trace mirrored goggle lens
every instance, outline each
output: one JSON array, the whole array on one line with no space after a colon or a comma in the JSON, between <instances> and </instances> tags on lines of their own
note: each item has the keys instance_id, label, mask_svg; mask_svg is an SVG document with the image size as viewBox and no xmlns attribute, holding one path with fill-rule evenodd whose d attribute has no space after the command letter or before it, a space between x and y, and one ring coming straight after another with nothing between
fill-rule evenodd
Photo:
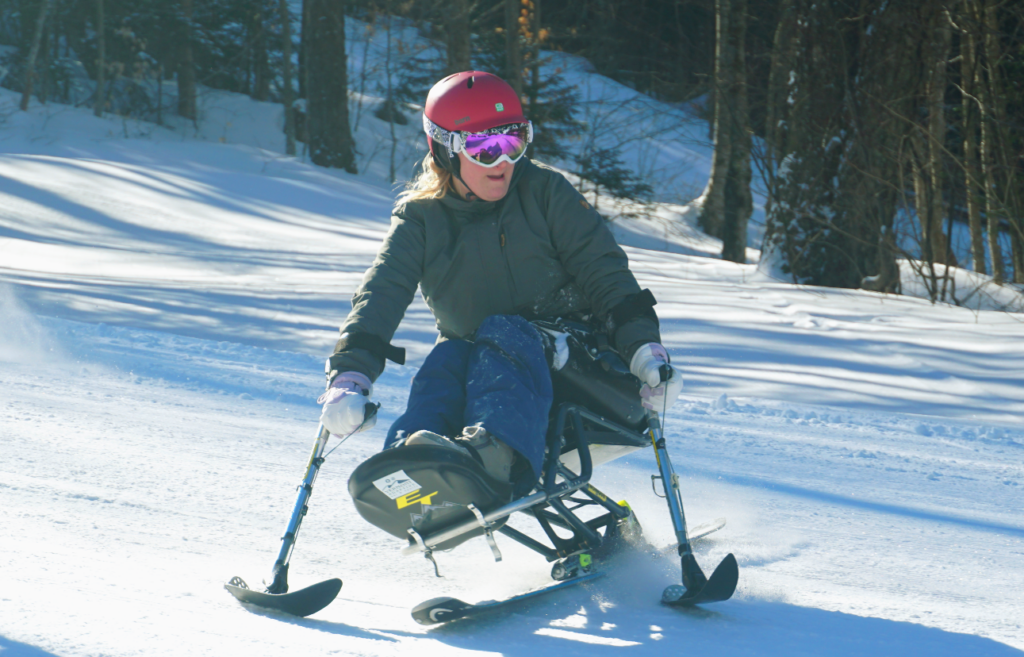
<instances>
[{"instance_id":1,"label":"mirrored goggle lens","mask_svg":"<svg viewBox=\"0 0 1024 657\"><path fill-rule=\"evenodd\" d=\"M521 128L507 134L469 134L465 136L465 151L468 156L485 165L493 165L505 154L514 162L524 154L528 144L526 130Z\"/></svg>"}]
</instances>

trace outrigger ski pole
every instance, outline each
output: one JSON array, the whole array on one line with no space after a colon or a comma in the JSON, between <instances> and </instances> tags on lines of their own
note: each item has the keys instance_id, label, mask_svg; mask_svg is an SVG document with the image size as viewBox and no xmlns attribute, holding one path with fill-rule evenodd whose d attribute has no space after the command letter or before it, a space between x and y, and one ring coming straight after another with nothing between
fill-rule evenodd
<instances>
[{"instance_id":1,"label":"outrigger ski pole","mask_svg":"<svg viewBox=\"0 0 1024 657\"><path fill-rule=\"evenodd\" d=\"M321 424L309 460L302 483L299 487L295 505L287 526L278 555L272 570L272 580L263 592L251 589L242 578L235 576L224 587L241 602L302 617L308 616L321 610L333 601L342 587L342 581L336 577L290 593L287 579L290 559L301 523L308 510L308 502L312 492L312 486L325 459L324 451L331 433ZM377 404L366 403L363 423L357 431L376 421Z\"/></svg>"},{"instance_id":2,"label":"outrigger ski pole","mask_svg":"<svg viewBox=\"0 0 1024 657\"><path fill-rule=\"evenodd\" d=\"M661 603L673 606L691 606L703 603L728 600L734 592L738 581L738 564L733 554L729 553L716 568L709 579L696 562L688 537L678 478L671 464L657 411L648 409L648 428L660 473L652 476L652 480L658 477L662 480L671 518L678 543L678 554L681 558L682 576L682 585L670 585L663 592ZM661 371L663 380L672 372Z\"/></svg>"}]
</instances>

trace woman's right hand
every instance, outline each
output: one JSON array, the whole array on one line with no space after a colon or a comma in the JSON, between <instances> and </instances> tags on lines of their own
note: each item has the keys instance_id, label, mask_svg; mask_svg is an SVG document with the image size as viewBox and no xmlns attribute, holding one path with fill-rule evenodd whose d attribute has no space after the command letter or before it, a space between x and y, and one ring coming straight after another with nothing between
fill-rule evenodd
<instances>
[{"instance_id":1,"label":"woman's right hand","mask_svg":"<svg viewBox=\"0 0 1024 657\"><path fill-rule=\"evenodd\" d=\"M677 399L683 388L683 381L681 373L669 364L670 358L664 347L657 343L648 343L636 351L630 363L630 371L644 383L640 393L644 408L666 412Z\"/></svg>"},{"instance_id":2,"label":"woman's right hand","mask_svg":"<svg viewBox=\"0 0 1024 657\"><path fill-rule=\"evenodd\" d=\"M339 374L334 378L326 392L317 401L323 405L320 421L330 433L340 437L345 437L356 432L374 427L376 414L367 412L367 406L374 407L369 398L372 392L372 385L368 377L360 373L351 371Z\"/></svg>"}]
</instances>

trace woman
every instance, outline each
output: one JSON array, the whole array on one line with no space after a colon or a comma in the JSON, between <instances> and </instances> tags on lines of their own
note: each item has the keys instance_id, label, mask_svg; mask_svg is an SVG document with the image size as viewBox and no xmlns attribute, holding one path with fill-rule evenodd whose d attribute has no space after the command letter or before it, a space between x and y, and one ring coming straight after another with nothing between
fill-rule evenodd
<instances>
[{"instance_id":1,"label":"woman","mask_svg":"<svg viewBox=\"0 0 1024 657\"><path fill-rule=\"evenodd\" d=\"M639 288L625 257L601 217L562 175L523 157L533 133L514 90L496 75L470 70L440 80L428 93L423 120L430 150L420 175L398 199L388 235L356 294L335 351L328 361L328 390L324 395L321 421L331 433L346 436L362 427L365 406L386 359L404 363L404 351L389 344L418 286L435 318L441 337L414 379L407 410L391 427L385 445L431 443L469 452L493 478L507 482L521 474L539 476L552 393L543 340L529 319L583 317L599 321L633 373L646 383L643 396L662 396L669 405L681 392L682 377L669 366L670 378L661 382L668 356L660 341L653 296Z\"/></svg>"}]
</instances>

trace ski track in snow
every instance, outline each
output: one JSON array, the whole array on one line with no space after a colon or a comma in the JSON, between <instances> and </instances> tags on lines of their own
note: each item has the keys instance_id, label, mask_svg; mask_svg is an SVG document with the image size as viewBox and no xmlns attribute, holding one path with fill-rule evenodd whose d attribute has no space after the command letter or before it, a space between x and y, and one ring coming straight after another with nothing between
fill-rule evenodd
<instances>
[{"instance_id":1,"label":"ski track in snow","mask_svg":"<svg viewBox=\"0 0 1024 657\"><path fill-rule=\"evenodd\" d=\"M618 229L641 283L656 293L666 343L689 383L665 424L691 525L725 516L729 525L699 545L698 560L708 571L730 550L740 559L741 579L735 599L698 611L660 607L661 589L680 580L676 560L637 552L608 563L609 577L494 615L431 630L414 624L407 612L418 602L444 594L472 601L496 598L548 583L549 565L527 549L499 539L506 560L496 564L480 538L439 557L443 580L423 558L401 557L398 543L354 514L346 486L352 468L379 449L387 426L403 408L410 380L434 339L433 321L418 297L395 339L411 352L408 366L389 366L373 390L383 407L377 428L352 438L325 463L292 562L290 582L296 588L334 576L346 581L338 600L311 619L298 619L242 608L221 587L234 574L254 585L269 574L315 432L322 368L351 295L385 231L392 193L374 171L355 179L252 148L197 142L154 129L143 139L115 139L123 123L71 109L7 115L0 164L0 637L2 657L170 655L393 654L662 654L680 650L733 655L1016 655L1024 651L1024 423L1024 332L1019 315L934 306L918 299L784 285L749 267L702 256L714 247L692 233L656 240L637 224ZM654 457L644 450L598 469L594 484L635 508L652 546L668 546L673 536L665 505L651 490Z\"/></svg>"}]
</instances>

